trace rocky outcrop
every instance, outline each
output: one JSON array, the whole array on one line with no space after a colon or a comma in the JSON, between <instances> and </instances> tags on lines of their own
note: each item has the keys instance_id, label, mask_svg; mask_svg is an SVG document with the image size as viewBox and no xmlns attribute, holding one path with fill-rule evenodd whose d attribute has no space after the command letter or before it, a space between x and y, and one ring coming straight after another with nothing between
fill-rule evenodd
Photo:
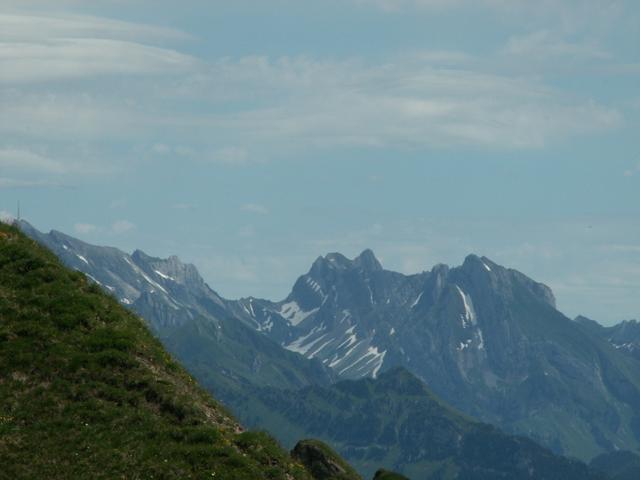
<instances>
[{"instance_id":1,"label":"rocky outcrop","mask_svg":"<svg viewBox=\"0 0 640 480\"><path fill-rule=\"evenodd\" d=\"M335 452L325 444L317 440L303 440L298 442L291 452L291 456L295 459L301 462L312 475L315 480L362 480L362 478Z\"/></svg>"},{"instance_id":2,"label":"rocky outcrop","mask_svg":"<svg viewBox=\"0 0 640 480\"><path fill-rule=\"evenodd\" d=\"M410 480L404 476L397 473L388 471L383 469L379 469L381 470L376 471L375 476L374 474L373 480Z\"/></svg>"}]
</instances>

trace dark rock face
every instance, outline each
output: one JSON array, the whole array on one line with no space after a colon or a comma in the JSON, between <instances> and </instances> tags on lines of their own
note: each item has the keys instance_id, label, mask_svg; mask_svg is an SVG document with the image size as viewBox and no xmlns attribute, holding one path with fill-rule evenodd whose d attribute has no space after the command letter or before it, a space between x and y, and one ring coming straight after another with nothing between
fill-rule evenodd
<instances>
[{"instance_id":1,"label":"dark rock face","mask_svg":"<svg viewBox=\"0 0 640 480\"><path fill-rule=\"evenodd\" d=\"M291 452L291 457L301 462L312 475L315 480L362 480L362 478L332 450L325 444L316 440L303 440L298 442Z\"/></svg>"},{"instance_id":2,"label":"dark rock face","mask_svg":"<svg viewBox=\"0 0 640 480\"><path fill-rule=\"evenodd\" d=\"M409 480L408 478L402 475L382 469L375 472L373 480Z\"/></svg>"}]
</instances>

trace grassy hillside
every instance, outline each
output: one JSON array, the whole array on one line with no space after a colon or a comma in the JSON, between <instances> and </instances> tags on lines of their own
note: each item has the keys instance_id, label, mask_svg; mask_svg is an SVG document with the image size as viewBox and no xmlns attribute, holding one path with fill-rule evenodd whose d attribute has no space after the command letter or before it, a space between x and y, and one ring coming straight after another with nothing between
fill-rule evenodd
<instances>
[{"instance_id":1,"label":"grassy hillside","mask_svg":"<svg viewBox=\"0 0 640 480\"><path fill-rule=\"evenodd\" d=\"M286 479L310 479L310 475L266 434L246 432L172 359L148 331L140 319L124 309L81 274L65 269L54 256L10 226L0 224L0 478L109 478L146 479L159 478Z\"/></svg>"}]
</instances>

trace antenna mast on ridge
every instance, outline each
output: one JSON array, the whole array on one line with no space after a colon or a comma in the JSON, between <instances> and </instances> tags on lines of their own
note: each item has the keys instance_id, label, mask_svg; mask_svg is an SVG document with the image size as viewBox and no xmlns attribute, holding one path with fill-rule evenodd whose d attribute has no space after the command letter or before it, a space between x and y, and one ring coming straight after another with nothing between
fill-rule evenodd
<instances>
[{"instance_id":1,"label":"antenna mast on ridge","mask_svg":"<svg viewBox=\"0 0 640 480\"><path fill-rule=\"evenodd\" d=\"M20 222L21 218L20 203L19 199L17 202L17 221Z\"/></svg>"}]
</instances>

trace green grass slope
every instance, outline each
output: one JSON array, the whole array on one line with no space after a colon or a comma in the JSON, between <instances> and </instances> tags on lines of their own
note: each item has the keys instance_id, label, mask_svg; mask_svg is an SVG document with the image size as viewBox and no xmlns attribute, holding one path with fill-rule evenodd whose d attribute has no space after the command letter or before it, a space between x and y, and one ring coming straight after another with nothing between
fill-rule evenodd
<instances>
[{"instance_id":1,"label":"green grass slope","mask_svg":"<svg viewBox=\"0 0 640 480\"><path fill-rule=\"evenodd\" d=\"M13 479L32 478L64 479L71 478L115 479L189 478L248 479L311 479L310 475L265 433L241 432L239 425L171 358L138 318L124 309L81 274L65 269L54 256L10 226L0 224L0 477Z\"/></svg>"}]
</instances>

